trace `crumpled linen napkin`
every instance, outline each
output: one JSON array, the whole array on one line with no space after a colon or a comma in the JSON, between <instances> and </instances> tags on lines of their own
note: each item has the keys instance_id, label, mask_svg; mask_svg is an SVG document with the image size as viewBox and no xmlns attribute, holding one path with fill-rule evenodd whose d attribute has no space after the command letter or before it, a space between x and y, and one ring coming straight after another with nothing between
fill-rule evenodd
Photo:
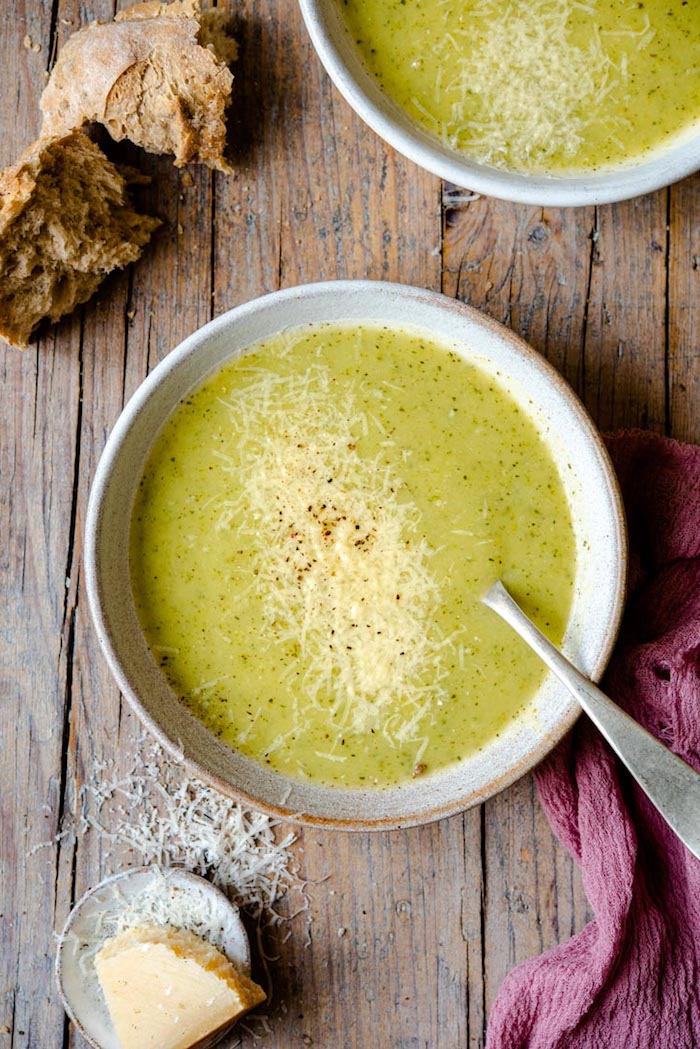
<instances>
[{"instance_id":1,"label":"crumpled linen napkin","mask_svg":"<svg viewBox=\"0 0 700 1049\"><path fill-rule=\"evenodd\" d=\"M569 736L536 771L539 796L554 833L581 866L585 889L596 917L581 933L554 949L515 968L501 987L490 1017L486 1049L697 1049L700 1045L700 864L672 833L584 715ZM628 518L631 557L628 600L621 634L602 686L614 700L694 767L700 770L700 449L647 433L629 432L606 439L619 478Z\"/></svg>"}]
</instances>

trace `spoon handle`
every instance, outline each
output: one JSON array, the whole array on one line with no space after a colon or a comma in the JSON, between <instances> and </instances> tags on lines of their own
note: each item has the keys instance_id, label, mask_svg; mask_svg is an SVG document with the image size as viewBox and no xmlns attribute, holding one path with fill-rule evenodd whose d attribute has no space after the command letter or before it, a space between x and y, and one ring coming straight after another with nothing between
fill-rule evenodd
<instances>
[{"instance_id":1,"label":"spoon handle","mask_svg":"<svg viewBox=\"0 0 700 1049\"><path fill-rule=\"evenodd\" d=\"M500 582L493 585L482 601L505 620L541 658L576 699L629 771L673 830L695 857L700 858L700 775L622 710L564 657L531 621Z\"/></svg>"}]
</instances>

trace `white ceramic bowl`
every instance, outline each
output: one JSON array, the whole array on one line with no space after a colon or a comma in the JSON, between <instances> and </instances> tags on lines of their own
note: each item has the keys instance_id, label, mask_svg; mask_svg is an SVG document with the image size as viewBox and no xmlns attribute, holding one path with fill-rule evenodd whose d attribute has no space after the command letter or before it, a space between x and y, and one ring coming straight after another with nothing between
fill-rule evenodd
<instances>
[{"instance_id":1,"label":"white ceramic bowl","mask_svg":"<svg viewBox=\"0 0 700 1049\"><path fill-rule=\"evenodd\" d=\"M256 808L285 817L351 829L406 826L426 822L469 807L508 785L539 761L574 723L580 709L550 675L535 697L538 716L517 719L481 752L448 770L389 789L360 790L318 786L291 780L229 748L186 711L166 682L148 648L138 620L129 583L128 538L134 496L152 441L179 401L224 361L283 329L313 322L351 320L420 327L494 375L533 418L557 463L572 511L577 543L578 565L573 606L563 648L582 670L596 680L603 672L615 641L622 610L626 570L626 535L619 491L604 445L584 408L559 374L512 332L473 309L439 294L387 282L335 282L296 287L247 303L218 318L191 335L152 372L125 408L111 435L96 474L88 508L85 561L88 596L99 641L122 692L162 744L197 776Z\"/></svg>"},{"instance_id":2,"label":"white ceramic bowl","mask_svg":"<svg viewBox=\"0 0 700 1049\"><path fill-rule=\"evenodd\" d=\"M487 195L511 201L546 206L576 206L606 203L640 196L685 177L700 168L700 125L648 160L609 172L567 177L551 177L510 172L472 160L467 156L449 148L414 121L385 93L365 66L342 15L342 0L299 0L302 13L314 46L328 74L351 107L376 133L399 152L442 179Z\"/></svg>"}]
</instances>

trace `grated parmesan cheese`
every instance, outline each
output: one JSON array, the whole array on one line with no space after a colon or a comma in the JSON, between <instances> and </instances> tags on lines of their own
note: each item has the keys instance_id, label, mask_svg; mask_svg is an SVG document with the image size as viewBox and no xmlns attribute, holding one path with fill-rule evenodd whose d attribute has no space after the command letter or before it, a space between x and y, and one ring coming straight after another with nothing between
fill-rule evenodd
<instances>
[{"instance_id":1,"label":"grated parmesan cheese","mask_svg":"<svg viewBox=\"0 0 700 1049\"><path fill-rule=\"evenodd\" d=\"M104 864L105 874L123 868L125 851L130 857L132 865L180 866L208 879L257 920L276 923L283 919L274 906L289 890L303 895L303 886L290 850L297 836L266 815L245 810L238 804L197 780L189 778L180 767L173 765L157 742L144 740L128 771L119 776L113 761L95 762L90 779L79 789L77 811L66 817L57 840L74 839L96 831L105 850Z\"/></svg>"},{"instance_id":2,"label":"grated parmesan cheese","mask_svg":"<svg viewBox=\"0 0 700 1049\"><path fill-rule=\"evenodd\" d=\"M217 914L211 900L203 894L194 894L182 891L170 885L168 877L155 868L145 888L136 895L127 897L120 892L118 882L113 888L114 906L100 915L100 940L106 940L138 926L170 926L192 932L213 945L225 953L225 928L216 921ZM101 945L98 941L94 948L94 954L99 951Z\"/></svg>"},{"instance_id":3,"label":"grated parmesan cheese","mask_svg":"<svg viewBox=\"0 0 700 1049\"><path fill-rule=\"evenodd\" d=\"M628 0L447 0L384 6L380 0L345 0L346 15L364 58L385 89L446 146L498 167L547 172L606 166L616 148L622 161L654 144L656 133L649 134L644 121L667 125L671 134L685 127L684 105L674 106L674 83L668 75L668 63L687 48L689 64L697 42L697 15L688 4L670 0L668 10L657 0L644 4Z\"/></svg>"},{"instance_id":4,"label":"grated parmesan cheese","mask_svg":"<svg viewBox=\"0 0 700 1049\"><path fill-rule=\"evenodd\" d=\"M503 4L501 0L481 0L472 10L468 27L455 27L435 44L433 53L439 68L453 71L443 91L453 101L451 119L439 128L441 136L451 148L468 149L483 161L499 166L532 167L555 157L564 158L576 156L585 138L587 127L598 118L596 107L626 78L627 58L623 69L614 63L593 20L587 46L574 45L571 36L571 15L574 8L594 17L596 8L566 0L530 0L525 4ZM647 47L651 39L647 14L641 27L618 30L616 35L626 37L638 48ZM453 37L462 35L472 38L468 58Z\"/></svg>"},{"instance_id":5,"label":"grated parmesan cheese","mask_svg":"<svg viewBox=\"0 0 700 1049\"><path fill-rule=\"evenodd\" d=\"M416 743L417 726L433 704L442 702L446 654L453 643L434 622L441 592L430 570L431 550L419 531L420 515L398 478L381 460L358 455L356 442L371 431L384 433L373 413L360 411L352 385L341 400L330 391L333 379L327 367L315 363L302 376L261 371L230 399L230 444L238 450L235 463L226 453L217 455L223 470L232 472L239 495L221 504L218 530L238 529L252 540L256 551L248 584L264 596L268 611L269 640L298 643L304 668L295 715L296 725L303 730L305 701L330 713L338 733L380 731L394 744ZM345 760L331 750L317 755L332 762Z\"/></svg>"}]
</instances>

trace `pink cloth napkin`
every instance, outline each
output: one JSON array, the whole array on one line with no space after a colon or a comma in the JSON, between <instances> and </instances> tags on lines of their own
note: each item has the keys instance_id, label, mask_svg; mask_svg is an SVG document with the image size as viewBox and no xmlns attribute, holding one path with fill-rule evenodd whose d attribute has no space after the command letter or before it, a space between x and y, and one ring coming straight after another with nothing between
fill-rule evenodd
<instances>
[{"instance_id":1,"label":"pink cloth napkin","mask_svg":"<svg viewBox=\"0 0 700 1049\"><path fill-rule=\"evenodd\" d=\"M486 1049L697 1049L700 1045L700 864L671 832L584 715L570 735L536 771L539 795L554 833L581 866L585 890L597 917L581 933L554 949L515 968L501 987L490 1017ZM629 523L631 557L628 601L622 631L602 687L613 699L693 766L700 770L700 449L646 433L636 432L610 437L607 442L621 485Z\"/></svg>"}]
</instances>

